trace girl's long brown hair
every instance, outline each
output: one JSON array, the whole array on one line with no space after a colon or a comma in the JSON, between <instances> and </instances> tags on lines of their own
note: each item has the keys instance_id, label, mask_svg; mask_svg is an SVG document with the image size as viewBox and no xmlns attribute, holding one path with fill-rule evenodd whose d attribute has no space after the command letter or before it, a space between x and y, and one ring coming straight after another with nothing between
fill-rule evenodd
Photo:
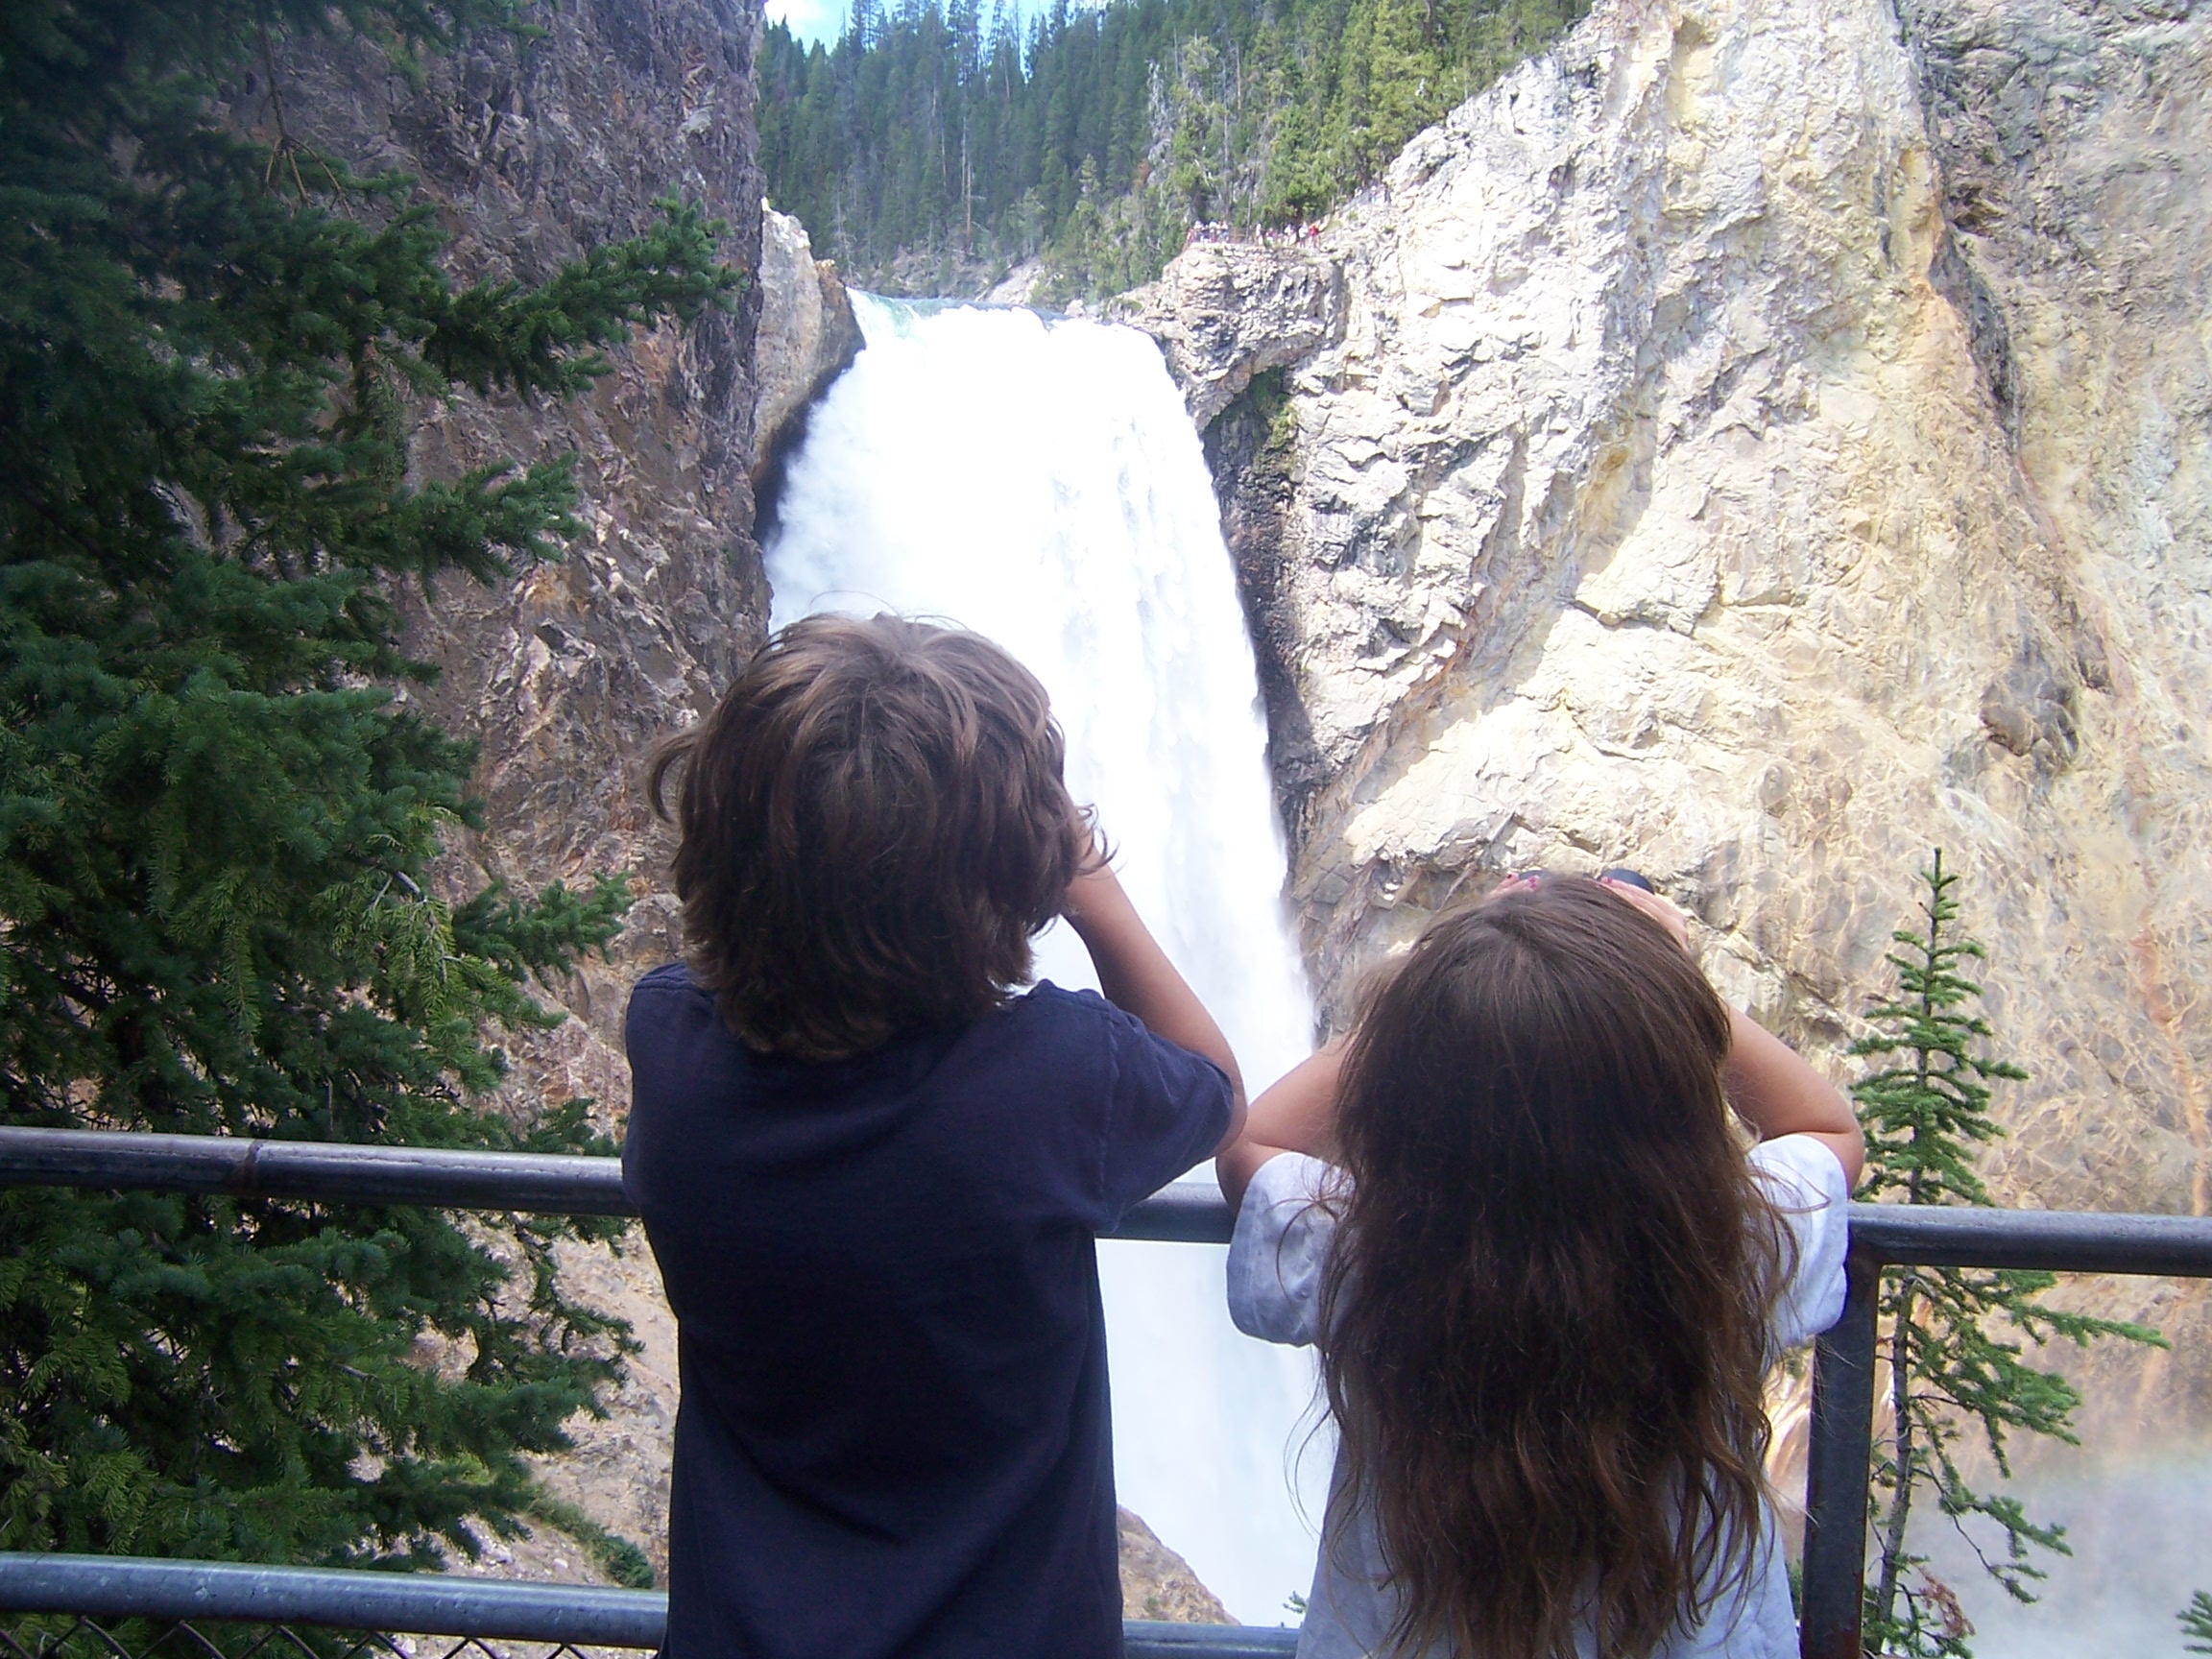
<instances>
[{"instance_id":1,"label":"girl's long brown hair","mask_svg":"<svg viewBox=\"0 0 2212 1659\"><path fill-rule=\"evenodd\" d=\"M1747 1577L1758 1544L1768 1426L1762 1396L1766 1315L1781 1276L1782 1235L1744 1161L1721 1087L1730 1026L1725 1007L1692 960L1657 924L1594 881L1550 877L1435 922L1372 1002L1350 1047L1339 1100L1338 1133L1349 1182L1323 1296L1323 1377L1348 1472L1338 1501L1367 1508L1401 1608L1392 1638L1406 1653L1434 1647L1463 1659L1571 1659L1585 1622L1605 1659L1640 1659Z\"/></svg>"}]
</instances>

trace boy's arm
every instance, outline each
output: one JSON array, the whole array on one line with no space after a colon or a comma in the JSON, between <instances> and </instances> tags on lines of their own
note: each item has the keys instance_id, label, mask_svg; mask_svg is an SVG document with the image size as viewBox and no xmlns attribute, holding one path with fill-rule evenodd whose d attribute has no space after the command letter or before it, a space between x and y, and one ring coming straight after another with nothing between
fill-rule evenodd
<instances>
[{"instance_id":1,"label":"boy's arm","mask_svg":"<svg viewBox=\"0 0 2212 1659\"><path fill-rule=\"evenodd\" d=\"M1268 1088L1252 1104L1241 1135L1216 1154L1215 1177L1232 1209L1239 1208L1245 1190L1262 1166L1284 1152L1298 1152L1325 1159L1335 1157L1334 1112L1346 1040L1336 1039L1308 1058Z\"/></svg>"},{"instance_id":2,"label":"boy's arm","mask_svg":"<svg viewBox=\"0 0 2212 1659\"><path fill-rule=\"evenodd\" d=\"M1844 1169L1847 1187L1856 1186L1864 1163L1863 1136L1848 1099L1790 1047L1739 1010L1730 1009L1731 1044L1723 1073L1723 1085L1736 1111L1767 1140L1789 1134L1808 1134L1828 1145ZM1637 888L1607 880L1605 886L1662 924L1687 950L1687 928L1680 912L1666 901Z\"/></svg>"},{"instance_id":3,"label":"boy's arm","mask_svg":"<svg viewBox=\"0 0 2212 1659\"><path fill-rule=\"evenodd\" d=\"M1238 1063L1218 1026L1150 933L1111 869L1102 860L1070 882L1062 911L1089 950L1105 998L1142 1022L1151 1032L1214 1063L1226 1073L1231 1087L1231 1119L1220 1146L1231 1146L1240 1136L1247 1111Z\"/></svg>"}]
</instances>

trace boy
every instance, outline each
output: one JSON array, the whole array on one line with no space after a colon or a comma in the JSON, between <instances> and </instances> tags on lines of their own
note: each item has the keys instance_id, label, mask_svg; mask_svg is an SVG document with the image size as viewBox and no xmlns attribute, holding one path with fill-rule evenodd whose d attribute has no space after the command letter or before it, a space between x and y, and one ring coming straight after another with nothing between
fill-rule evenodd
<instances>
[{"instance_id":1,"label":"boy","mask_svg":"<svg viewBox=\"0 0 2212 1659\"><path fill-rule=\"evenodd\" d=\"M682 765L676 875L688 957L639 981L626 1022L635 1095L623 1163L678 1319L681 1387L671 1503L668 1659L1092 1659L1122 1650L1104 1334L1093 1240L1150 1191L1237 1137L1244 1102L1223 1036L1136 916L1062 782L1063 744L1040 684L981 637L884 617L810 617L784 628L740 675L710 718L672 741L651 772L656 811L669 768ZM1042 984L1023 996L1033 935L1058 913L1084 938L1109 999Z\"/></svg>"}]
</instances>

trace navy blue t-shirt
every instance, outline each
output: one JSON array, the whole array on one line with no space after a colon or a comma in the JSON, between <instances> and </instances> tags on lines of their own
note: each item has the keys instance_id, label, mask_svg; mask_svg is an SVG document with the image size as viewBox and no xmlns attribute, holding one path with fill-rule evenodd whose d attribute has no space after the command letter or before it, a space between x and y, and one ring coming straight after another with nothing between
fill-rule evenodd
<instances>
[{"instance_id":1,"label":"navy blue t-shirt","mask_svg":"<svg viewBox=\"0 0 2212 1659\"><path fill-rule=\"evenodd\" d=\"M1122 1651L1105 1338L1093 1241L1140 1199L1208 1155L1228 1126L1229 1085L1216 1066L1159 1038L1099 997L1043 984L965 1029L911 1036L850 1062L808 1063L763 1057L740 1045L681 964L647 974L631 999L626 1033L635 1089L624 1156L624 1187L641 1211L678 1323L680 1382L670 1521L668 1659L1085 1659Z\"/></svg>"}]
</instances>

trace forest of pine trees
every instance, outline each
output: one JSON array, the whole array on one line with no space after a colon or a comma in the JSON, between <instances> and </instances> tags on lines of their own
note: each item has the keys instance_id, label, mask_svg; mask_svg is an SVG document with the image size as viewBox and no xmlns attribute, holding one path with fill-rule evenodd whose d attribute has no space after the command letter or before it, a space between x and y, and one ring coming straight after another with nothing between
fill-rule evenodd
<instances>
[{"instance_id":1,"label":"forest of pine trees","mask_svg":"<svg viewBox=\"0 0 2212 1659\"><path fill-rule=\"evenodd\" d=\"M762 52L757 117L769 199L805 222L816 247L863 285L897 294L960 293L1022 259L1046 261L1045 298L1110 294L1151 278L1201 220L1249 227L1294 223L1320 214L1377 175L1410 136L1553 36L1587 9L1587 0L1116 0L1077 10L1059 0L1022 28L1011 4L986 16L976 0L858 1L835 46L807 45L777 23Z\"/></svg>"}]
</instances>

